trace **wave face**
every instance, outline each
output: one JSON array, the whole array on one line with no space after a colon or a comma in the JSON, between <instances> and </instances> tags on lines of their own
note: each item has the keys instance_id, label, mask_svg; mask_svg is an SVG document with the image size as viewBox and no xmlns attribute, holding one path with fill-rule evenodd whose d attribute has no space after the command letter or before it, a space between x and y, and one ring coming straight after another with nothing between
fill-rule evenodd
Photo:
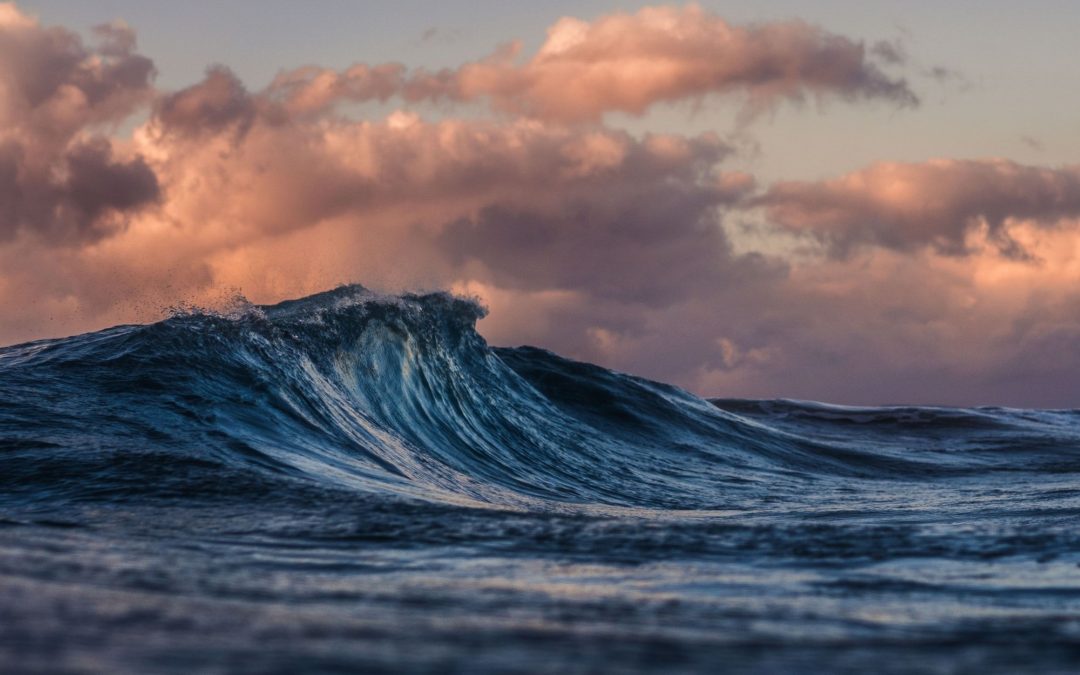
<instances>
[{"instance_id":1,"label":"wave face","mask_svg":"<svg viewBox=\"0 0 1080 675\"><path fill-rule=\"evenodd\" d=\"M160 322L4 348L0 355L0 624L0 657L16 668L55 670L326 669L516 671L622 668L668 672L710 670L722 662L752 671L815 668L888 671L891 662L1015 672L1017 654L1047 671L1068 665L1080 619L1080 537L1073 526L1080 511L1080 412L908 407L856 408L792 401L704 400L674 387L568 360L538 348L490 348L474 329L483 308L447 294L384 296L353 286L271 306L246 306L228 315L190 312ZM895 651L909 661L881 660Z\"/></svg>"}]
</instances>

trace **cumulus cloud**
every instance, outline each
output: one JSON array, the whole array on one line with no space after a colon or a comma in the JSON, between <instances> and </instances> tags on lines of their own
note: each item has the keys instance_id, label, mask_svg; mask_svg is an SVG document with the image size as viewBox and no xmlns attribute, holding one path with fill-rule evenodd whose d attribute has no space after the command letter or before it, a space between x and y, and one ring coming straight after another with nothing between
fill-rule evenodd
<instances>
[{"instance_id":1,"label":"cumulus cloud","mask_svg":"<svg viewBox=\"0 0 1080 675\"><path fill-rule=\"evenodd\" d=\"M848 98L886 99L905 106L918 102L904 81L886 76L863 44L799 21L735 26L694 4L679 8L663 6L646 7L633 14L616 13L588 22L565 17L549 29L547 39L536 55L520 67L507 58L496 58L462 67L458 78L459 95L465 98L489 95L501 110L563 120L595 120L608 110L640 114L656 103L698 98L713 93L745 92L754 106L768 106L781 99L801 100L811 95L836 95Z\"/></svg>"},{"instance_id":2,"label":"cumulus cloud","mask_svg":"<svg viewBox=\"0 0 1080 675\"><path fill-rule=\"evenodd\" d=\"M927 246L954 255L971 253L970 241L973 236L984 236L1003 254L1023 257L1026 253L1010 234L1010 226L1019 221L1031 221L1047 227L1080 216L1080 166L1053 168L1029 166L1006 160L936 160L923 163L880 163L835 179L818 182L782 182L774 185L753 203L764 208L770 220L788 230L813 237L827 245L834 254L846 255L857 246L872 245L899 250L913 250Z\"/></svg>"},{"instance_id":3,"label":"cumulus cloud","mask_svg":"<svg viewBox=\"0 0 1080 675\"><path fill-rule=\"evenodd\" d=\"M683 200L696 224L712 206L738 198L753 185L748 176L718 172L717 165L732 149L712 133L692 138L655 134L638 138L622 131L551 126L525 120L512 122L448 119L432 124L411 113L398 112L379 122L287 115L259 95L248 93L231 74L217 68L201 83L163 99L150 122L139 135L141 150L151 159L170 196L161 213L178 223L199 222L207 229L226 219L233 240L312 226L329 219L348 216L375 219L394 210L413 215L410 226L436 228L500 208L506 213L561 214L569 239L584 235L589 212L613 214L629 200L640 203L644 193L663 194L670 205ZM622 225L627 237L645 234L647 229L681 227L681 215L670 212L664 219L654 207L650 222ZM570 203L586 210L575 218L566 215ZM215 190L206 190L207 177L214 177Z\"/></svg>"},{"instance_id":4,"label":"cumulus cloud","mask_svg":"<svg viewBox=\"0 0 1080 675\"><path fill-rule=\"evenodd\" d=\"M215 134L230 128L242 136L256 119L256 102L236 75L223 65L209 68L203 81L197 84L160 98L156 103L155 116L162 131L192 137Z\"/></svg>"},{"instance_id":5,"label":"cumulus cloud","mask_svg":"<svg viewBox=\"0 0 1080 675\"><path fill-rule=\"evenodd\" d=\"M45 28L8 3L0 4L0 195L4 201L0 207L0 241L25 234L54 242L67 243L96 240L123 227L128 214L154 202L160 196L155 175L140 157L118 157L113 142L99 131L121 122L152 95L153 63L135 52L134 32L120 23L97 27L101 45L88 47L76 34L59 28Z\"/></svg>"},{"instance_id":6,"label":"cumulus cloud","mask_svg":"<svg viewBox=\"0 0 1080 675\"><path fill-rule=\"evenodd\" d=\"M625 181L618 196L596 192L524 208L500 204L488 205L477 214L450 223L439 236L439 247L457 263L482 262L487 273L482 278L508 289L587 292L596 300L614 300L655 306L737 281L742 277L768 271L753 257L735 257L715 208L738 196L724 189L724 180L705 182L690 180L679 183L644 181L636 186Z\"/></svg>"},{"instance_id":7,"label":"cumulus cloud","mask_svg":"<svg viewBox=\"0 0 1080 675\"><path fill-rule=\"evenodd\" d=\"M135 32L121 22L100 27L92 47L64 29L44 28L9 4L0 8L0 309L0 344L161 317L161 308L181 300L208 305L238 289L257 302L273 302L355 280L387 290L441 287L481 296L493 309L480 330L496 344L535 343L571 356L684 385L710 395L807 397L855 403L899 402L1065 404L1079 394L1080 221L1078 169L1025 166L1001 160L879 164L831 181L779 183L759 189L751 175L728 169L735 150L717 135L632 134L593 123L609 111L642 112L657 102L736 92L757 106L823 95L913 103L908 87L879 69L907 58L894 44L869 47L801 23L732 26L699 8L657 8L556 25L538 54L521 62L511 49L474 64L432 73L392 64L331 71L313 67L284 72L266 88L250 88L225 66L212 66L201 81L175 92L158 92L150 85L154 66L136 52ZM425 101L486 99L509 115L463 120L443 112L434 122L401 110L375 119L354 119L334 107L340 100ZM786 255L788 239L765 229L749 239L763 248L750 252L728 223L757 208L779 229L811 237L835 255ZM136 111L150 112L130 138L120 140L108 134Z\"/></svg>"},{"instance_id":8,"label":"cumulus cloud","mask_svg":"<svg viewBox=\"0 0 1080 675\"><path fill-rule=\"evenodd\" d=\"M126 160L116 159L113 144L69 146L71 211L93 221L105 207L120 211L139 205L142 193L117 191L111 184L122 178L157 195L159 203L126 226L94 238L94 245L66 250L62 256L27 240L0 247L4 270L0 303L16 306L18 297L36 296L38 306L4 328L3 341L41 335L43 315L64 318L48 330L62 332L115 321L155 318L144 311L179 297L198 302L213 298L223 288L240 287L254 299L267 301L316 290L350 279L391 287L474 285L550 298L577 297L584 308L608 302L626 307L655 307L710 292L712 286L777 274L775 267L733 252L723 227L721 209L747 195L755 187L751 176L719 169L733 149L713 133L690 137L549 124L531 119L426 121L413 113L397 112L381 120L355 120L329 114L316 95L280 97L289 76L278 77L275 92L251 91L225 66L214 66L198 84L155 97L150 119L136 131ZM611 322L568 328L587 342L635 323L629 313ZM131 48L133 42L120 30L110 50ZM19 157L0 165L0 178L21 168ZM48 283L41 283L40 270L52 268ZM54 194L47 202L61 205L65 200Z\"/></svg>"},{"instance_id":9,"label":"cumulus cloud","mask_svg":"<svg viewBox=\"0 0 1080 675\"><path fill-rule=\"evenodd\" d=\"M736 26L692 3L683 7L662 6L646 7L633 14L613 13L589 22L566 16L549 28L546 41L535 55L521 63L521 43L510 43L483 60L432 73L424 70L409 72L400 64L358 65L340 73L308 67L282 74L270 87L270 92L292 110L318 110L341 100L363 101L400 96L409 101L436 100L465 101L488 99L497 110L557 122L598 122L606 112L642 114L658 103L700 99L713 94L738 94L746 97L750 112L768 108L783 100L802 101L810 97L879 100L902 106L915 106L919 101L904 79L888 75L881 67L903 63L905 56L896 46L884 42L868 48L865 44L798 20Z\"/></svg>"}]
</instances>

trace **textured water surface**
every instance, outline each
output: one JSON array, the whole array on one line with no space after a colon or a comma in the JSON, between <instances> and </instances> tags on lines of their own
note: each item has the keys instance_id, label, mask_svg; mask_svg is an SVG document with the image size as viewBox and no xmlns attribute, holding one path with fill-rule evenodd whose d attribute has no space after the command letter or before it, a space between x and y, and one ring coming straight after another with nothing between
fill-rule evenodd
<instances>
[{"instance_id":1,"label":"textured water surface","mask_svg":"<svg viewBox=\"0 0 1080 675\"><path fill-rule=\"evenodd\" d=\"M491 349L474 330L480 307L445 294L387 297L350 286L310 298L222 315L191 313L161 322L0 349L0 669L15 672L943 672L1077 672L1080 657L1080 412L904 407L850 408L789 401L701 400L681 390L564 359L537 348Z\"/></svg>"}]
</instances>

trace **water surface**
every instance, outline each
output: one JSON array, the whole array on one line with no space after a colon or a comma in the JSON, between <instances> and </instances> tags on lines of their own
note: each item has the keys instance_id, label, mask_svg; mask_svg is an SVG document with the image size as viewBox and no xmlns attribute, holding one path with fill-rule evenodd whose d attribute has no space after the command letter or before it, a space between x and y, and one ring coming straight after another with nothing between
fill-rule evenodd
<instances>
[{"instance_id":1,"label":"water surface","mask_svg":"<svg viewBox=\"0 0 1080 675\"><path fill-rule=\"evenodd\" d=\"M850 408L798 401L701 400L679 389L579 363L536 348L491 349L474 330L483 311L474 303L444 294L384 296L349 286L309 298L222 315L204 313L0 349L0 664L13 672L736 672L1077 672L1080 656L1080 412L908 407Z\"/></svg>"}]
</instances>

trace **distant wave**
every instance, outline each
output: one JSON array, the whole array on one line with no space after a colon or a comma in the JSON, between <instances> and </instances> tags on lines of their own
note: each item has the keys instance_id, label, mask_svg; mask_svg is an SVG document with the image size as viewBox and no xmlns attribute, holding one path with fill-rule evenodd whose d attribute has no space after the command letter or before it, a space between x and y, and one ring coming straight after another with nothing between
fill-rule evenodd
<instances>
[{"instance_id":1,"label":"distant wave","mask_svg":"<svg viewBox=\"0 0 1080 675\"><path fill-rule=\"evenodd\" d=\"M853 408L789 401L703 400L677 388L566 359L536 347L490 348L474 328L485 311L475 302L441 293L386 296L350 286L274 306L252 306L231 315L191 312L145 326L123 326L70 338L36 342L0 349L0 485L7 500L245 499L316 488L444 503L535 510L614 508L712 510L729 508L738 496L811 490L815 481L918 479L1002 471L1080 471L1080 417L1076 412L906 407Z\"/></svg>"}]
</instances>

